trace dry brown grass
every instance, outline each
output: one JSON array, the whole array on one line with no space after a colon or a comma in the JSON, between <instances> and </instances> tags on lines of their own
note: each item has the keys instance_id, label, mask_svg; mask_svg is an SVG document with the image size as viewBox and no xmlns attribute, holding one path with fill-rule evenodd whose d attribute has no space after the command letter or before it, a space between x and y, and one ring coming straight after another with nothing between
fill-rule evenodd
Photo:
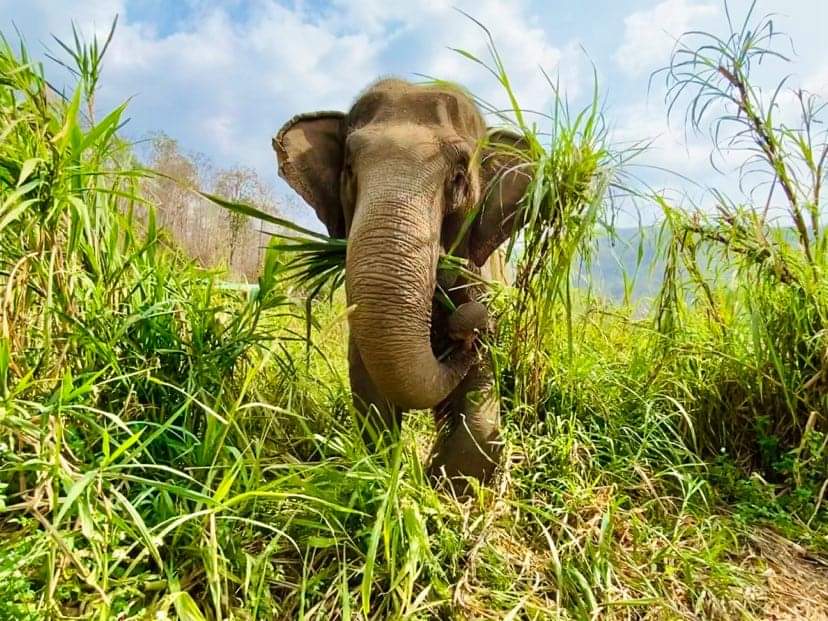
<instances>
[{"instance_id":1,"label":"dry brown grass","mask_svg":"<svg viewBox=\"0 0 828 621\"><path fill-rule=\"evenodd\" d=\"M760 618L769 621L791 621L795 620L818 621L828 620L828 559L808 553L805 549L771 530L761 529L752 537L745 563L757 577L756 598L762 602Z\"/></svg>"}]
</instances>

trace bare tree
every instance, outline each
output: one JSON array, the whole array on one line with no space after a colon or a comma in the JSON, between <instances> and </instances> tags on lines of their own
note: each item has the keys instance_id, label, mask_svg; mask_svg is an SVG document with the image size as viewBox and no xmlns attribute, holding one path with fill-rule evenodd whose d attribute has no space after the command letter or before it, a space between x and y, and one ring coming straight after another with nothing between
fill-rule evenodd
<instances>
[{"instance_id":1,"label":"bare tree","mask_svg":"<svg viewBox=\"0 0 828 621\"><path fill-rule=\"evenodd\" d=\"M204 155L184 153L176 140L162 133L152 135L149 143L148 166L160 174L145 183L145 194L158 208L158 224L169 232L182 249L206 267L224 266L228 268L231 277L257 278L259 272L262 254L263 234L260 224L243 215L223 209L194 193L192 189L205 189L230 201L248 204L268 213L279 214L272 189L251 167L237 167L216 170Z\"/></svg>"},{"instance_id":2,"label":"bare tree","mask_svg":"<svg viewBox=\"0 0 828 621\"><path fill-rule=\"evenodd\" d=\"M273 198L271 189L261 180L256 171L248 167L236 167L218 172L215 177L213 189L214 193L232 202L245 203L265 211L272 212ZM258 247L260 242L254 239L258 230L246 215L230 211L226 211L226 218L229 231L230 248L228 262L232 267L239 247L243 246L242 268L249 266L251 259L257 263L259 256ZM246 268L241 270L247 272Z\"/></svg>"},{"instance_id":3,"label":"bare tree","mask_svg":"<svg viewBox=\"0 0 828 621\"><path fill-rule=\"evenodd\" d=\"M152 134L148 166L160 174L147 182L145 189L146 196L159 208L159 219L164 226L175 232L184 232L184 224L192 218L188 212L191 202L191 189L201 186L202 176L197 163L197 157L185 155L181 150L178 141L162 133Z\"/></svg>"}]
</instances>

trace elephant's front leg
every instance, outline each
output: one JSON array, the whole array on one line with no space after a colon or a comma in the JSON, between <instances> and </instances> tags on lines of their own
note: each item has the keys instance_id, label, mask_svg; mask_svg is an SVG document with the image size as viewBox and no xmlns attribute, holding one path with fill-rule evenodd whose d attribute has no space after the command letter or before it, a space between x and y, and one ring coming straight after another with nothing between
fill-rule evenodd
<instances>
[{"instance_id":1,"label":"elephant's front leg","mask_svg":"<svg viewBox=\"0 0 828 621\"><path fill-rule=\"evenodd\" d=\"M484 483L490 479L499 463L502 450L502 443L500 433L499 398L488 357L482 354L480 360L474 365L465 379L450 396L435 408L438 436L432 452L430 474L436 481L445 476L457 497L467 495L470 490L466 477L474 477Z\"/></svg>"},{"instance_id":2,"label":"elephant's front leg","mask_svg":"<svg viewBox=\"0 0 828 621\"><path fill-rule=\"evenodd\" d=\"M349 360L349 374L357 426L367 446L379 449L384 444L383 437L393 439L398 437L402 420L402 411L383 397L370 377L366 369L361 356L352 338L349 338L348 356Z\"/></svg>"}]
</instances>

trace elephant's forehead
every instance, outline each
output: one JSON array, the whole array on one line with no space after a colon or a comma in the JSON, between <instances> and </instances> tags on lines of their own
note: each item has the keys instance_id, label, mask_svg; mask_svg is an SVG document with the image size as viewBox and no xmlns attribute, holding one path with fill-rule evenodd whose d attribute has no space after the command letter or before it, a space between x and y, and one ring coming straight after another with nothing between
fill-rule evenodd
<instances>
[{"instance_id":1,"label":"elephant's forehead","mask_svg":"<svg viewBox=\"0 0 828 621\"><path fill-rule=\"evenodd\" d=\"M397 156L408 161L413 155L423 163L428 159L439 157L443 146L452 138L440 127L393 120L386 122L375 121L349 132L346 140L347 150L351 155L353 167L373 161L378 158L387 159ZM456 138L451 144L457 144Z\"/></svg>"},{"instance_id":2,"label":"elephant's forehead","mask_svg":"<svg viewBox=\"0 0 828 621\"><path fill-rule=\"evenodd\" d=\"M456 132L460 136L476 139L484 133L485 127L481 114L474 103L467 95L449 88L414 85L398 80L384 80L371 87L359 97L349 113L349 125L353 130L375 123L387 125L396 123L435 126Z\"/></svg>"}]
</instances>

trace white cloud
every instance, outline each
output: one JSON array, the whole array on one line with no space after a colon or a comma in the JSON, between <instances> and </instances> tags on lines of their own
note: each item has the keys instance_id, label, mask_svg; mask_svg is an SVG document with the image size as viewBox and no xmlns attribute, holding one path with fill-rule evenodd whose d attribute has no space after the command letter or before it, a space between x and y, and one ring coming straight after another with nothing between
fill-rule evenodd
<instances>
[{"instance_id":1,"label":"white cloud","mask_svg":"<svg viewBox=\"0 0 828 621\"><path fill-rule=\"evenodd\" d=\"M160 37L154 29L140 23L125 23L120 26L107 59L100 101L112 106L126 96L136 95L129 112L133 117L133 131L162 129L181 140L186 147L206 152L221 166L239 163L256 167L267 178L275 179L275 167L269 138L288 117L305 109L343 107L361 87L378 73L378 51L364 34L338 34L304 19L302 14L274 3L254 5L248 19L236 22L220 8L204 11L189 29Z\"/></svg>"},{"instance_id":2,"label":"white cloud","mask_svg":"<svg viewBox=\"0 0 828 621\"><path fill-rule=\"evenodd\" d=\"M578 69L582 63L581 54L573 42L552 43L539 21L531 0L522 0L506 3L495 0L427 0L418 4L416 11L412 11L410 3L400 0L366 0L359 2L337 0L334 11L327 16L336 29L369 32L385 41L387 50L396 52L396 58L383 57L384 70L407 78L416 73L459 82L490 103L503 107L508 103L504 90L486 70L450 48L462 49L491 64L486 35L480 27L459 11L464 11L489 29L523 108L543 109L551 102L552 92L541 71L541 67L554 78L560 73L562 86L571 95L577 95L582 86Z\"/></svg>"},{"instance_id":3,"label":"white cloud","mask_svg":"<svg viewBox=\"0 0 828 621\"><path fill-rule=\"evenodd\" d=\"M71 40L73 21L80 32L89 36L96 34L101 38L107 35L115 15L124 12L126 0L91 0L75 3L67 3L63 6L56 7L53 0L0 0L0 30L12 41L16 36L12 27L12 23L19 28L32 52L40 51L41 44L54 52L60 48L52 38L52 34L64 40Z\"/></svg>"},{"instance_id":4,"label":"white cloud","mask_svg":"<svg viewBox=\"0 0 828 621\"><path fill-rule=\"evenodd\" d=\"M553 45L527 4L522 2L505 3L491 0L468 4L467 11L489 28L521 106L526 109L549 112L549 105L554 95L541 70L545 70L554 81L560 75L562 88L572 97L576 97L583 89L580 71L585 60L573 42L562 42L558 45ZM501 108L508 107L506 93L493 77L461 55L445 46L463 49L491 65L486 38L482 30L464 17L448 13L441 19L437 15L430 23L441 24L439 39L443 45L432 45L426 60L431 75L459 81L485 100Z\"/></svg>"},{"instance_id":5,"label":"white cloud","mask_svg":"<svg viewBox=\"0 0 828 621\"><path fill-rule=\"evenodd\" d=\"M828 99L828 63L822 67L806 77L803 81L803 88L810 93L817 95L823 99Z\"/></svg>"},{"instance_id":6,"label":"white cloud","mask_svg":"<svg viewBox=\"0 0 828 621\"><path fill-rule=\"evenodd\" d=\"M189 19L179 21L171 33L154 23L138 22L123 0L92 0L82 3L63 3L46 0L33 0L22 5L16 0L0 0L0 14L12 14L33 43L46 42L51 31L66 37L73 19L84 34L105 34L116 12L122 16L106 61L98 104L103 110L135 95L128 112L133 119L127 130L136 138L159 128L179 139L186 148L206 152L221 166L237 163L252 165L273 181L276 176L269 138L292 114L317 109L346 109L361 89L381 75L393 74L412 79L417 72L457 81L500 106L507 100L492 76L479 66L446 48L453 45L486 57L486 36L475 24L454 10L455 0L426 0L415 10L402 0L352 2L341 0L324 9L311 12L302 2L288 6L265 0L251 0L242 15L230 13L225 3L191 3ZM542 66L554 76L560 70L564 87L571 93L580 88L574 46L554 46L536 21L528 0L505 3L496 0L460 1L460 5L490 27L524 108L544 108L552 94L538 67Z\"/></svg>"},{"instance_id":7,"label":"white cloud","mask_svg":"<svg viewBox=\"0 0 828 621\"><path fill-rule=\"evenodd\" d=\"M679 100L668 125L663 84L655 82L653 91L644 100L633 87L626 101L617 99L613 117L617 120L611 138L621 146L651 140L650 147L634 161L643 167L634 169L638 176L656 189L669 188L688 193L697 204L710 206L711 198L704 188L714 187L737 200L765 200L766 184L759 186L754 196L744 196L743 190L749 193L768 179L759 175L748 176L744 188L740 186L742 167L749 153L733 149L727 150L726 137L740 129L732 124L723 125L720 140L723 151L715 151L708 122L720 117L723 111L718 103L708 108L701 135L692 130L685 131L684 114L690 95ZM666 63L677 37L691 29L723 32L726 25L719 3L684 0L666 0L626 17L622 43L612 56L616 66L632 85L646 86L647 74ZM778 95L776 121L795 126L799 121L799 107L793 89L801 87L824 98L828 93L828 67L813 45L814 37L806 31L812 22L807 18L827 10L817 3L803 0L792 19L785 16L784 11L793 12L790 6L779 0L765 0L758 3L753 19L775 10L783 12L774 18L777 30L793 30L798 54L793 55L793 64L788 66L775 60L753 68L753 79L765 101L774 93L777 80L789 72L793 74L785 89ZM749 0L730 0L730 8L736 22L743 19L750 5ZM776 42L778 51L790 52L790 47L781 39ZM666 169L674 173L659 172L655 169Z\"/></svg>"},{"instance_id":8,"label":"white cloud","mask_svg":"<svg viewBox=\"0 0 828 621\"><path fill-rule=\"evenodd\" d=\"M639 163L681 171L685 174L696 174L705 166L710 150L703 140L695 139L692 134L685 135L684 128L668 125L660 106L651 106L644 103L638 103L621 108L618 115L623 121L611 130L611 138L615 144L622 148L631 147L643 142L651 145Z\"/></svg>"},{"instance_id":9,"label":"white cloud","mask_svg":"<svg viewBox=\"0 0 828 621\"><path fill-rule=\"evenodd\" d=\"M624 19L624 36L622 44L615 52L614 60L624 73L631 76L639 76L658 68L666 62L677 38L689 29L718 16L720 12L718 4L695 2L691 0L664 0L650 9L632 13Z\"/></svg>"},{"instance_id":10,"label":"white cloud","mask_svg":"<svg viewBox=\"0 0 828 621\"><path fill-rule=\"evenodd\" d=\"M625 150L647 145L647 149L635 156L629 169L638 180L639 189L647 189L664 194L674 203L691 202L706 209L712 208L714 202L709 188L714 188L736 199L740 198L740 169L747 156L746 152L735 150L716 150L711 136L705 131L700 133L685 127L681 114L668 123L662 104L649 104L644 101L619 107L616 117L621 121L610 129L610 139L617 149ZM655 205L645 201L644 207L643 220L647 225L661 216Z\"/></svg>"}]
</instances>

